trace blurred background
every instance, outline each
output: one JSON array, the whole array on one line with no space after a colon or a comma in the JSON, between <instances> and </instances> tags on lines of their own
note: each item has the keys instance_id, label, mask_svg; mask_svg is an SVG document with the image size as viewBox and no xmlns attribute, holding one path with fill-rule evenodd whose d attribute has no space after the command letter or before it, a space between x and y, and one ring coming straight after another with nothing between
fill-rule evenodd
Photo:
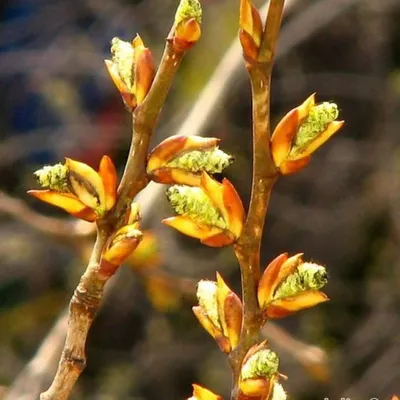
<instances>
[{"instance_id":1,"label":"blurred background","mask_svg":"<svg viewBox=\"0 0 400 400\"><path fill-rule=\"evenodd\" d=\"M297 175L280 179L274 190L264 236L263 266L281 252L304 252L306 258L327 265L330 277L326 291L332 301L269 325L264 333L281 357L281 372L290 378L283 384L292 398L314 400L326 398L387 399L400 389L400 316L400 0L287 0L287 14L283 25L272 89L272 116L274 124L288 111L316 90L319 100L336 100L346 121L344 129L313 157L310 166ZM31 173L44 164L56 163L68 155L96 167L103 153L113 157L121 174L130 143L130 119L104 68L103 59L109 58L110 40L116 35L128 41L138 32L159 61L178 1L174 0L47 0L2 0L0 7L0 218L0 398L11 400L34 399L47 387L56 369L65 330L65 308L84 269L93 240L90 227L73 221L63 213L26 196L26 190L37 187ZM217 269L233 289L240 291L239 269L231 249L209 249L159 224L160 219L172 215L162 191L142 192L144 227L149 233L141 249L115 276L88 339L88 365L74 391L72 399L105 400L183 399L191 395L191 383L198 382L229 399L230 369L226 358L192 315L197 281L202 278L214 279ZM238 0L204 0L203 38L184 60L166 103L153 144L177 132L190 114L191 122L185 124L187 134L198 132L223 139L221 147L235 156L237 162L226 171L247 205L251 180L251 106L250 89L237 44L226 54L237 34Z\"/></svg>"}]
</instances>

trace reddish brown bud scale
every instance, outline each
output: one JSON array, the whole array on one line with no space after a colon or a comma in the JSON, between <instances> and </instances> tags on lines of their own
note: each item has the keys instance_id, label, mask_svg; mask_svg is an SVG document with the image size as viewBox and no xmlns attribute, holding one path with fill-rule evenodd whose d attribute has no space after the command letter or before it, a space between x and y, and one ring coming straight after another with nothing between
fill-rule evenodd
<instances>
[{"instance_id":1,"label":"reddish brown bud scale","mask_svg":"<svg viewBox=\"0 0 400 400\"><path fill-rule=\"evenodd\" d=\"M239 30L239 38L243 51L243 53L245 60L251 63L256 61L258 57L259 49L259 47L255 44L254 40L249 33L243 30Z\"/></svg>"},{"instance_id":2,"label":"reddish brown bud scale","mask_svg":"<svg viewBox=\"0 0 400 400\"><path fill-rule=\"evenodd\" d=\"M193 47L197 42L200 38L201 34L201 28L199 22L194 18L190 18L179 23L171 32L168 38L174 49L178 53L183 53L187 51Z\"/></svg>"},{"instance_id":3,"label":"reddish brown bud scale","mask_svg":"<svg viewBox=\"0 0 400 400\"><path fill-rule=\"evenodd\" d=\"M245 58L248 62L253 63L257 61L262 38L263 28L261 17L259 12L249 0L241 0L240 7L240 18L239 22L240 28L239 37Z\"/></svg>"},{"instance_id":4,"label":"reddish brown bud scale","mask_svg":"<svg viewBox=\"0 0 400 400\"><path fill-rule=\"evenodd\" d=\"M258 378L260 379L248 379L240 382L239 386L241 391L245 396L249 396L250 398L254 399L254 397L259 397L262 399L268 399L272 391L274 383L274 379L265 380L267 379Z\"/></svg>"},{"instance_id":5,"label":"reddish brown bud scale","mask_svg":"<svg viewBox=\"0 0 400 400\"><path fill-rule=\"evenodd\" d=\"M288 253L283 253L277 257L268 265L263 274L260 280L258 288L258 299L259 305L262 309L272 297L275 289L277 285L277 280L281 266L288 258Z\"/></svg>"},{"instance_id":6,"label":"reddish brown bud scale","mask_svg":"<svg viewBox=\"0 0 400 400\"><path fill-rule=\"evenodd\" d=\"M135 88L135 95L137 104L141 104L149 91L155 76L156 71L153 56L151 52L148 48L144 48L140 53L136 61L135 78L134 76Z\"/></svg>"},{"instance_id":7,"label":"reddish brown bud scale","mask_svg":"<svg viewBox=\"0 0 400 400\"><path fill-rule=\"evenodd\" d=\"M115 204L117 196L117 183L118 179L116 170L114 165L111 159L107 156L103 156L100 163L99 170L99 175L101 176L105 191L106 195L106 206L109 211Z\"/></svg>"},{"instance_id":8,"label":"reddish brown bud scale","mask_svg":"<svg viewBox=\"0 0 400 400\"><path fill-rule=\"evenodd\" d=\"M75 217L82 219L86 221L91 222L95 221L97 217L94 211L87 207L77 199L75 195L68 193L59 193L52 190L30 190L26 193L42 201L60 208L66 211Z\"/></svg>"},{"instance_id":9,"label":"reddish brown bud scale","mask_svg":"<svg viewBox=\"0 0 400 400\"><path fill-rule=\"evenodd\" d=\"M317 291L306 291L295 296L287 298L276 300L270 305L266 308L266 313L269 318L282 318L287 316L293 313L304 309L309 308L321 303L328 301L330 299L323 292Z\"/></svg>"}]
</instances>

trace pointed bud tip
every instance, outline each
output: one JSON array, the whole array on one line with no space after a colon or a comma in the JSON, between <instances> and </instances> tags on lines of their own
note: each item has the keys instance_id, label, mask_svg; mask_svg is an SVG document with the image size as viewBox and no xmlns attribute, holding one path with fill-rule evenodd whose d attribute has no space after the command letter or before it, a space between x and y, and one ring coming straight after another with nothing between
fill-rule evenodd
<instances>
[{"instance_id":1,"label":"pointed bud tip","mask_svg":"<svg viewBox=\"0 0 400 400\"><path fill-rule=\"evenodd\" d=\"M200 24L202 19L202 9L201 4L199 0L181 0L177 9L175 16L175 24L178 25L183 21L193 18Z\"/></svg>"}]
</instances>

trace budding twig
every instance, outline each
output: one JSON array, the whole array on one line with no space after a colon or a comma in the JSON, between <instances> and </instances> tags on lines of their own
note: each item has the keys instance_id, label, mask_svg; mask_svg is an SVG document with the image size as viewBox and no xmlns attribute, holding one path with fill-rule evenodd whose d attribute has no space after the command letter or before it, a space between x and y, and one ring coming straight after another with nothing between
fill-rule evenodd
<instances>
[{"instance_id":1,"label":"budding twig","mask_svg":"<svg viewBox=\"0 0 400 400\"><path fill-rule=\"evenodd\" d=\"M235 386L232 391L231 398L238 399L238 391L237 384L243 359L250 347L256 343L263 320L260 311L257 300L256 289L260 276L260 248L264 223L271 191L278 175L271 155L270 142L270 85L272 69L272 64L282 16L284 0L271 0L268 13L266 25L259 52L259 60L252 62L248 60L246 66L250 76L252 91L253 113L253 175L251 199L247 219L241 236L235 246L235 252L240 264L242 279L242 292L244 311L242 330L239 344L231 354L230 358Z\"/></svg>"},{"instance_id":2,"label":"budding twig","mask_svg":"<svg viewBox=\"0 0 400 400\"><path fill-rule=\"evenodd\" d=\"M139 105L132 114L133 124L133 135L129 154L125 170L118 190L119 194L117 203L114 209L103 219L97 220L98 236L88 266L78 286L70 303L68 332L58 369L55 377L49 389L40 395L41 400L63 400L68 398L76 381L86 364L85 345L88 332L100 305L103 295L104 287L110 277L100 273L102 255L106 245L112 235L124 222L132 200L147 184L145 165L150 139L171 84L185 51L175 49L173 45L168 40L158 71L151 88L144 102Z\"/></svg>"}]
</instances>

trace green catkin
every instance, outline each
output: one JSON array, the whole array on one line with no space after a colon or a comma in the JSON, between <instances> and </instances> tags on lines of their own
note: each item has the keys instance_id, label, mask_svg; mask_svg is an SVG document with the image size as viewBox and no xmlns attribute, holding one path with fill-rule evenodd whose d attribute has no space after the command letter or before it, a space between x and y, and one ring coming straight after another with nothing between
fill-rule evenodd
<instances>
[{"instance_id":1,"label":"green catkin","mask_svg":"<svg viewBox=\"0 0 400 400\"><path fill-rule=\"evenodd\" d=\"M216 327L221 329L221 325L219 320L217 300L217 286L216 282L207 280L200 280L197 287L197 296L199 303L199 305L207 315L212 322Z\"/></svg>"},{"instance_id":2,"label":"green catkin","mask_svg":"<svg viewBox=\"0 0 400 400\"><path fill-rule=\"evenodd\" d=\"M189 217L201 223L223 229L227 229L227 224L209 198L201 188L182 185L174 185L167 189L166 194L171 205L177 214Z\"/></svg>"},{"instance_id":3,"label":"green catkin","mask_svg":"<svg viewBox=\"0 0 400 400\"><path fill-rule=\"evenodd\" d=\"M69 173L68 167L63 164L59 163L52 166L46 166L34 172L34 175L39 184L44 188L54 190L60 192L70 192L68 183Z\"/></svg>"},{"instance_id":4,"label":"green catkin","mask_svg":"<svg viewBox=\"0 0 400 400\"><path fill-rule=\"evenodd\" d=\"M177 25L183 21L188 19L193 18L200 24L202 19L202 12L201 3L197 0L181 0L176 12L175 17L175 24Z\"/></svg>"},{"instance_id":5,"label":"green catkin","mask_svg":"<svg viewBox=\"0 0 400 400\"><path fill-rule=\"evenodd\" d=\"M325 268L317 264L311 263L303 263L279 286L274 295L274 300L291 297L308 290L320 290L327 282L327 273Z\"/></svg>"},{"instance_id":6,"label":"green catkin","mask_svg":"<svg viewBox=\"0 0 400 400\"><path fill-rule=\"evenodd\" d=\"M263 349L258 351L250 357L243 366L241 370L241 377L244 381L246 379L263 378L270 378L276 374L278 370L279 364L279 359L276 353L268 349Z\"/></svg>"},{"instance_id":7,"label":"green catkin","mask_svg":"<svg viewBox=\"0 0 400 400\"><path fill-rule=\"evenodd\" d=\"M134 68L134 49L131 43L122 40L117 37L114 37L111 42L111 48L112 60L117 66L120 77L130 92L133 88L134 82L133 74Z\"/></svg>"},{"instance_id":8,"label":"green catkin","mask_svg":"<svg viewBox=\"0 0 400 400\"><path fill-rule=\"evenodd\" d=\"M166 165L169 167L182 169L196 173L204 170L210 174L221 173L226 168L232 164L234 160L232 156L224 152L217 147L205 151L198 150L190 151L183 154L174 159Z\"/></svg>"},{"instance_id":9,"label":"green catkin","mask_svg":"<svg viewBox=\"0 0 400 400\"><path fill-rule=\"evenodd\" d=\"M329 124L338 118L339 112L337 104L328 102L325 102L311 107L309 114L301 124L295 137L290 154L295 155L303 152L311 142L315 140L320 134L324 132Z\"/></svg>"}]
</instances>

